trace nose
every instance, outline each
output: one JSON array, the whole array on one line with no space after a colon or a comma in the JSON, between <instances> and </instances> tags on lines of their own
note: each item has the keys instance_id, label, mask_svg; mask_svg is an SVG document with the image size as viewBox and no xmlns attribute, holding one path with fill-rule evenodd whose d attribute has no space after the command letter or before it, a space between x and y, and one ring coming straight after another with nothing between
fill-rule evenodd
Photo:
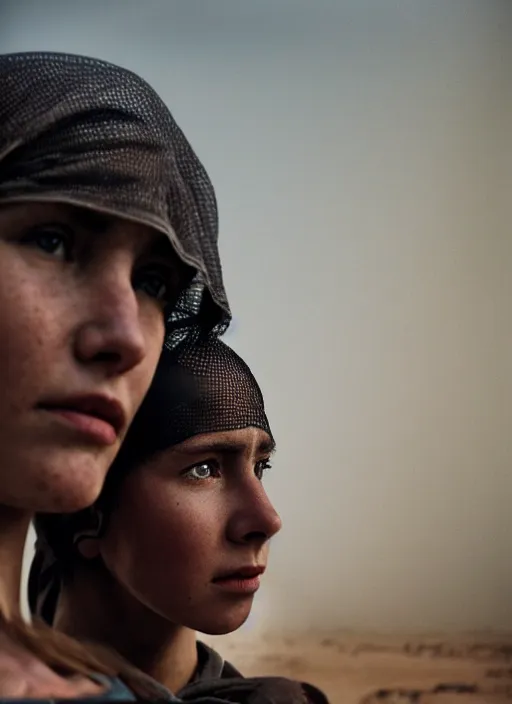
<instances>
[{"instance_id":1,"label":"nose","mask_svg":"<svg viewBox=\"0 0 512 704\"><path fill-rule=\"evenodd\" d=\"M260 481L255 478L255 484L248 488L243 496L236 497L236 509L228 524L228 539L232 542L243 544L253 543L259 547L263 545L281 530L282 524L281 519L268 497Z\"/></svg>"},{"instance_id":2,"label":"nose","mask_svg":"<svg viewBox=\"0 0 512 704\"><path fill-rule=\"evenodd\" d=\"M111 376L123 374L142 362L146 353L146 342L140 318L139 303L131 281L131 270L127 267L111 265L104 269L96 276L89 279L85 285L90 289L87 299L89 303L84 320L77 329L75 339L75 354L81 363L101 365Z\"/></svg>"}]
</instances>

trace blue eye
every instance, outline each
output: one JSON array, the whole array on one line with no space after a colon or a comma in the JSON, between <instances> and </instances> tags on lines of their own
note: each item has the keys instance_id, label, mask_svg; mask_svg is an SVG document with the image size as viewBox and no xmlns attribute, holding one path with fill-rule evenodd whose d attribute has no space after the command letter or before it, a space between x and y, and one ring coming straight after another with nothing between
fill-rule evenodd
<instances>
[{"instance_id":1,"label":"blue eye","mask_svg":"<svg viewBox=\"0 0 512 704\"><path fill-rule=\"evenodd\" d=\"M268 459L258 461L255 466L255 471L256 477L261 481L265 472L271 469L271 465Z\"/></svg>"},{"instance_id":2,"label":"blue eye","mask_svg":"<svg viewBox=\"0 0 512 704\"><path fill-rule=\"evenodd\" d=\"M194 466L190 468L185 471L185 476L189 477L197 481L210 479L218 475L218 468L214 466L211 462L204 462Z\"/></svg>"},{"instance_id":3,"label":"blue eye","mask_svg":"<svg viewBox=\"0 0 512 704\"><path fill-rule=\"evenodd\" d=\"M25 234L22 240L22 244L35 247L41 250L48 255L64 260L70 260L74 236L72 230L68 227L61 225L52 225L48 224L35 227Z\"/></svg>"}]
</instances>

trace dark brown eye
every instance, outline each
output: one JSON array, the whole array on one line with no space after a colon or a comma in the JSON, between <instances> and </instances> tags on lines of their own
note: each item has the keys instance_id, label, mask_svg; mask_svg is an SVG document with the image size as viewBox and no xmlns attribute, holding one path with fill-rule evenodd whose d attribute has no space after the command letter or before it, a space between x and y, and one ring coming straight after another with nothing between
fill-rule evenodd
<instances>
[{"instance_id":1,"label":"dark brown eye","mask_svg":"<svg viewBox=\"0 0 512 704\"><path fill-rule=\"evenodd\" d=\"M22 243L28 246L36 247L49 255L60 259L67 260L71 259L74 234L71 229L65 226L56 224L48 224L46 225L39 225L30 229L22 238Z\"/></svg>"},{"instance_id":2,"label":"dark brown eye","mask_svg":"<svg viewBox=\"0 0 512 704\"><path fill-rule=\"evenodd\" d=\"M141 290L149 296L165 304L169 303L171 299L171 287L170 285L171 275L169 271L162 271L157 268L149 268L138 273L134 281L134 288Z\"/></svg>"}]
</instances>

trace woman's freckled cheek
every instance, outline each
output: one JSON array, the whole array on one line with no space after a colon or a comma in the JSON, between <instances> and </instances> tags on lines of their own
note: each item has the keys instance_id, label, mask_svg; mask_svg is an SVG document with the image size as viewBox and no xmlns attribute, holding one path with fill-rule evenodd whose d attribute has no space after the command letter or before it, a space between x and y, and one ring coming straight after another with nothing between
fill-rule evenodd
<instances>
[{"instance_id":1,"label":"woman's freckled cheek","mask_svg":"<svg viewBox=\"0 0 512 704\"><path fill-rule=\"evenodd\" d=\"M37 285L39 281L35 274L31 277L18 272L16 265L10 267L7 262L0 266L0 309L2 316L0 327L2 342L0 353L0 378L7 381L14 376L19 381L17 394L4 396L4 403L8 412L14 412L19 408L24 408L33 394L45 382L37 371L53 362L57 367L66 353L67 330L66 325L67 318L64 314L66 297L62 296L58 300L48 294L47 287ZM15 280L17 272L20 279Z\"/></svg>"},{"instance_id":2,"label":"woman's freckled cheek","mask_svg":"<svg viewBox=\"0 0 512 704\"><path fill-rule=\"evenodd\" d=\"M180 487L180 491L188 492L186 496L177 501L172 495L177 489L165 483L142 481L131 484L128 492L124 492L121 524L133 527L133 546L137 545L144 561L160 564L164 554L176 564L190 564L202 559L215 548L218 538L211 510L205 510L209 504L193 490ZM120 524L121 534L124 526Z\"/></svg>"}]
</instances>

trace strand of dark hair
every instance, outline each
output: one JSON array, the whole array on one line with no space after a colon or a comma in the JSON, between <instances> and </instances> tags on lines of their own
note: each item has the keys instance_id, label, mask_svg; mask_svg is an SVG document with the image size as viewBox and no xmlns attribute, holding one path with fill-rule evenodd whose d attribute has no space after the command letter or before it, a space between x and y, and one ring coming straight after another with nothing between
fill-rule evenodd
<instances>
[{"instance_id":1,"label":"strand of dark hair","mask_svg":"<svg viewBox=\"0 0 512 704\"><path fill-rule=\"evenodd\" d=\"M64 677L79 675L90 677L94 675L102 675L112 678L117 677L142 701L158 701L159 691L146 676L131 665L115 652L101 645L81 642L51 628L38 618L32 624L28 624L20 617L7 618L0 613L0 629L16 644L24 648L58 674Z\"/></svg>"}]
</instances>

